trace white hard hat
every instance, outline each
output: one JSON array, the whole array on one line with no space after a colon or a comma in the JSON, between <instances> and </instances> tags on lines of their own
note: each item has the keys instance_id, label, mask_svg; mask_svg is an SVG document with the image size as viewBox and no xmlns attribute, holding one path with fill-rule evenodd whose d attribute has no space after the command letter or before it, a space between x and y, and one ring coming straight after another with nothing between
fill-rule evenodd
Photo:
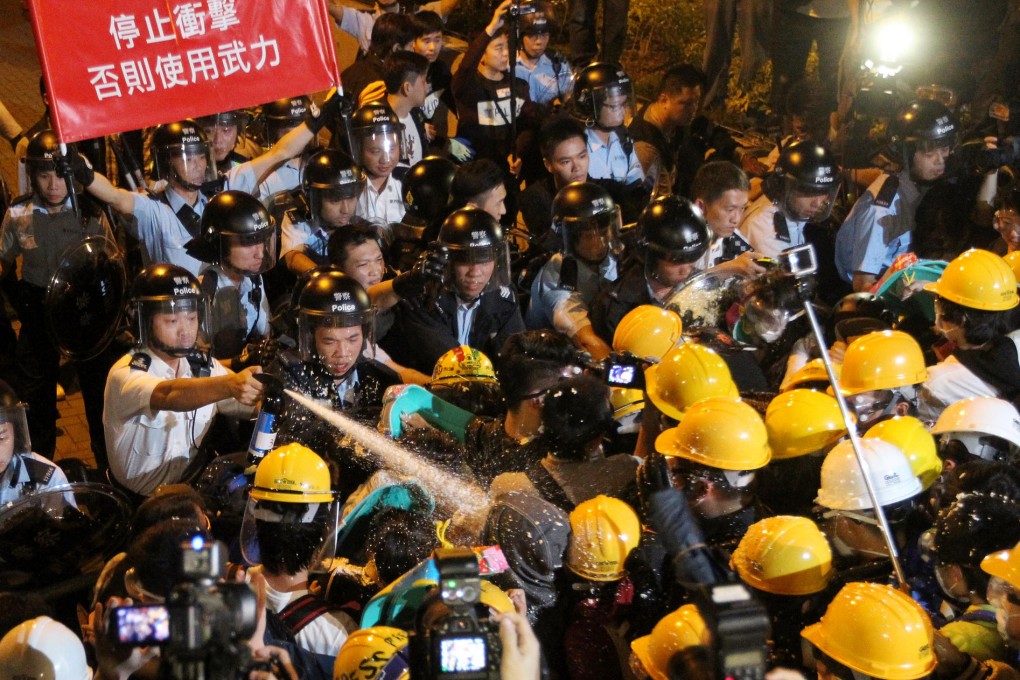
<instances>
[{"instance_id":1,"label":"white hard hat","mask_svg":"<svg viewBox=\"0 0 1020 680\"><path fill-rule=\"evenodd\" d=\"M0 641L0 680L90 680L92 673L87 663L84 647L79 637L63 624L44 615L24 622L12 629Z\"/></svg>"},{"instance_id":2,"label":"white hard hat","mask_svg":"<svg viewBox=\"0 0 1020 680\"><path fill-rule=\"evenodd\" d=\"M827 455L823 463L821 473L821 485L816 502L825 507L837 510L865 510L873 507L860 467L849 439L837 444ZM861 438L861 447L879 503L884 507L909 498L922 492L921 481L913 474L907 457L895 446L880 439Z\"/></svg>"},{"instance_id":3,"label":"white hard hat","mask_svg":"<svg viewBox=\"0 0 1020 680\"><path fill-rule=\"evenodd\" d=\"M974 397L958 401L945 408L932 429L932 435L948 434L962 442L970 453L993 461L995 457L993 448L987 447L979 441L980 437L989 435L1001 438L1010 443L1015 450L1020 450L1020 412L1009 402L995 397Z\"/></svg>"}]
</instances>

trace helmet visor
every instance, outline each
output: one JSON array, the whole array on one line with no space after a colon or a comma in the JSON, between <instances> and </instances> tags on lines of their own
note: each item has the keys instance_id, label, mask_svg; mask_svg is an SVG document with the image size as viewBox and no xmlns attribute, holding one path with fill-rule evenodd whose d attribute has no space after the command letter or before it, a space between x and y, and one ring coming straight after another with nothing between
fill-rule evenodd
<instances>
[{"instance_id":1,"label":"helmet visor","mask_svg":"<svg viewBox=\"0 0 1020 680\"><path fill-rule=\"evenodd\" d=\"M156 179L175 183L186 190L195 191L201 188L203 184L216 180L216 166L213 158L211 146L204 143L199 144L179 145L157 148L154 152Z\"/></svg>"},{"instance_id":2,"label":"helmet visor","mask_svg":"<svg viewBox=\"0 0 1020 680\"><path fill-rule=\"evenodd\" d=\"M374 310L365 311L326 313L303 311L299 312L299 347L303 360L307 362L316 362L334 376L340 378L347 376L362 356L375 358L375 321Z\"/></svg>"},{"instance_id":3,"label":"helmet visor","mask_svg":"<svg viewBox=\"0 0 1020 680\"><path fill-rule=\"evenodd\" d=\"M240 272L245 276L254 276L264 273L276 264L277 248L276 229L270 225L270 228L247 234L222 235L220 239L220 263Z\"/></svg>"},{"instance_id":4,"label":"helmet visor","mask_svg":"<svg viewBox=\"0 0 1020 680\"><path fill-rule=\"evenodd\" d=\"M575 257L590 264L599 264L611 253L618 253L622 247L619 238L622 225L621 215L618 207L614 207L612 211L600 213L587 218L564 220L561 224L564 241L564 251L566 255Z\"/></svg>"},{"instance_id":5,"label":"helmet visor","mask_svg":"<svg viewBox=\"0 0 1020 680\"><path fill-rule=\"evenodd\" d=\"M142 301L138 303L138 346L154 348L173 356L181 357L198 348L209 347L207 330L208 306L204 298L183 297L156 301Z\"/></svg>"},{"instance_id":6,"label":"helmet visor","mask_svg":"<svg viewBox=\"0 0 1020 680\"><path fill-rule=\"evenodd\" d=\"M308 191L310 221L313 226L324 229L332 229L348 225L354 216L358 196L363 192L365 181L355 181L347 184L325 188L313 188Z\"/></svg>"},{"instance_id":7,"label":"helmet visor","mask_svg":"<svg viewBox=\"0 0 1020 680\"><path fill-rule=\"evenodd\" d=\"M15 406L0 409L0 463L5 469L14 454L28 454L31 450L31 445L24 404L19 404Z\"/></svg>"},{"instance_id":8,"label":"helmet visor","mask_svg":"<svg viewBox=\"0 0 1020 680\"><path fill-rule=\"evenodd\" d=\"M802 184L787 176L783 199L781 206L786 216L797 221L804 221L817 223L826 220L830 215L839 187L839 182L835 182L830 186L822 186Z\"/></svg>"},{"instance_id":9,"label":"helmet visor","mask_svg":"<svg viewBox=\"0 0 1020 680\"><path fill-rule=\"evenodd\" d=\"M461 299L470 301L477 298L483 293L495 290L509 285L509 252L505 242L500 241L496 243L458 248L450 248L450 259L445 278L447 287L455 292Z\"/></svg>"},{"instance_id":10,"label":"helmet visor","mask_svg":"<svg viewBox=\"0 0 1020 680\"><path fill-rule=\"evenodd\" d=\"M356 133L353 137L353 154L358 164L362 166L367 173L374 176L383 176L390 173L404 156L402 134L399 129L387 129L360 134Z\"/></svg>"},{"instance_id":11,"label":"helmet visor","mask_svg":"<svg viewBox=\"0 0 1020 680\"><path fill-rule=\"evenodd\" d=\"M621 126L631 116L634 98L632 84L628 81L623 83L615 83L595 90L593 94L593 102L595 106L598 125L608 128Z\"/></svg>"}]
</instances>

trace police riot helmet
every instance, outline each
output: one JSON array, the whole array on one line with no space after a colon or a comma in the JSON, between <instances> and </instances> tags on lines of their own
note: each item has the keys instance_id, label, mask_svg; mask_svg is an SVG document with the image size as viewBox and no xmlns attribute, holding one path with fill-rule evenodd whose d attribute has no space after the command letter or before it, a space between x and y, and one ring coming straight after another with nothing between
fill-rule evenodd
<instances>
[{"instance_id":1,"label":"police riot helmet","mask_svg":"<svg viewBox=\"0 0 1020 680\"><path fill-rule=\"evenodd\" d=\"M403 125L390 107L381 103L371 103L358 108L352 116L350 124L353 148L352 155L358 164L365 168L366 151L371 150L378 160L376 162L395 165L403 155ZM366 171L371 171L371 167L366 167Z\"/></svg>"},{"instance_id":2,"label":"police riot helmet","mask_svg":"<svg viewBox=\"0 0 1020 680\"><path fill-rule=\"evenodd\" d=\"M228 169L232 164L230 157L248 122L248 115L246 111L238 110L209 115L197 119L205 132L210 143L215 160L220 164L222 169Z\"/></svg>"},{"instance_id":3,"label":"police riot helmet","mask_svg":"<svg viewBox=\"0 0 1020 680\"><path fill-rule=\"evenodd\" d=\"M552 212L552 228L563 236L563 253L595 265L604 260L609 254L620 250L619 234L622 226L620 210L606 188L591 182L575 182L563 187L554 198ZM586 233L596 235L588 237L582 246L580 240Z\"/></svg>"},{"instance_id":4,"label":"police riot helmet","mask_svg":"<svg viewBox=\"0 0 1020 680\"><path fill-rule=\"evenodd\" d=\"M529 36L552 33L554 28L553 23L547 11L544 3L540 4L536 3L538 5L535 10L529 14L525 14L519 17L520 34Z\"/></svg>"},{"instance_id":5,"label":"police riot helmet","mask_svg":"<svg viewBox=\"0 0 1020 680\"><path fill-rule=\"evenodd\" d=\"M276 263L276 230L268 211L260 201L247 192L228 190L219 193L209 200L202 215L200 236L187 245L190 253L203 261L220 264L226 268L240 272L244 276L255 276L269 270ZM234 252L234 248L250 249L253 245L261 248Z\"/></svg>"},{"instance_id":6,"label":"police riot helmet","mask_svg":"<svg viewBox=\"0 0 1020 680\"><path fill-rule=\"evenodd\" d=\"M211 146L205 133L196 121L188 119L183 121L157 126L150 136L150 146L153 158L153 179L176 183L186 190L195 191L200 190L203 184L216 179L216 170Z\"/></svg>"},{"instance_id":7,"label":"police riot helmet","mask_svg":"<svg viewBox=\"0 0 1020 680\"><path fill-rule=\"evenodd\" d=\"M951 111L943 104L937 101L926 99L912 101L899 111L890 125L891 147L896 157L906 168L911 165L914 152L919 151L924 152L946 147L954 147L957 142L957 123Z\"/></svg>"},{"instance_id":8,"label":"police riot helmet","mask_svg":"<svg viewBox=\"0 0 1020 680\"><path fill-rule=\"evenodd\" d=\"M300 294L298 315L299 347L303 359L308 362L317 361L337 377L346 376L367 348L374 355L374 308L371 300L364 288L353 278L338 271L326 271L309 280ZM316 334L322 329L345 329L361 328L362 340L357 350L343 356L339 363L331 361L329 357L323 355L316 341Z\"/></svg>"},{"instance_id":9,"label":"police riot helmet","mask_svg":"<svg viewBox=\"0 0 1020 680\"><path fill-rule=\"evenodd\" d=\"M308 202L310 224L315 227L330 229L339 226L323 214L324 204L357 198L364 189L366 179L363 170L357 165L343 152L335 149L322 149L311 155L302 166L301 188Z\"/></svg>"},{"instance_id":10,"label":"police riot helmet","mask_svg":"<svg viewBox=\"0 0 1020 680\"><path fill-rule=\"evenodd\" d=\"M280 99L263 105L262 111L266 132L266 143L271 146L277 142L285 134L292 129L300 125L305 119L310 107L311 101L309 97L303 95L295 97Z\"/></svg>"},{"instance_id":11,"label":"police riot helmet","mask_svg":"<svg viewBox=\"0 0 1020 680\"><path fill-rule=\"evenodd\" d=\"M205 344L206 303L197 278L186 269L172 264L158 263L144 268L135 279L131 288L129 302L136 317L137 346L154 348L176 357L183 357L193 351L200 343ZM157 315L182 315L174 331L154 327L153 322Z\"/></svg>"},{"instance_id":12,"label":"police riot helmet","mask_svg":"<svg viewBox=\"0 0 1020 680\"><path fill-rule=\"evenodd\" d=\"M445 278L448 287L454 288L463 295L469 291L464 288L472 284L459 279L456 271L457 265L471 265L493 263L493 270L487 281L480 285L480 290L471 290L468 297L473 299L480 293L509 285L509 267L508 250L502 227L488 212L476 207L465 207L452 212L442 224L436 242L450 251L449 264ZM467 273L468 280L473 275Z\"/></svg>"},{"instance_id":13,"label":"police riot helmet","mask_svg":"<svg viewBox=\"0 0 1020 680\"><path fill-rule=\"evenodd\" d=\"M45 200L46 198L37 180L37 175L49 172L54 172L56 168L56 160L60 152L59 148L60 142L53 130L43 130L33 135L26 148L25 164L26 174L33 192L41 199ZM66 189L60 203L67 199ZM65 183L62 178L60 182L62 187Z\"/></svg>"},{"instance_id":14,"label":"police riot helmet","mask_svg":"<svg viewBox=\"0 0 1020 680\"><path fill-rule=\"evenodd\" d=\"M611 103L616 106L630 106L633 102L633 85L625 70L618 64L602 62L595 62L583 68L578 74L574 82L572 97L574 115L590 126L604 124L604 119L600 121L600 110L612 98L624 97L624 99Z\"/></svg>"},{"instance_id":15,"label":"police riot helmet","mask_svg":"<svg viewBox=\"0 0 1020 680\"><path fill-rule=\"evenodd\" d=\"M701 210L688 200L674 195L657 197L650 202L638 219L639 238L638 243L650 261L656 259L664 259L670 262L688 264L698 261L708 249L711 237Z\"/></svg>"},{"instance_id":16,"label":"police riot helmet","mask_svg":"<svg viewBox=\"0 0 1020 680\"><path fill-rule=\"evenodd\" d=\"M30 453L31 445L26 416L26 404L20 400L14 390L4 381L0 379L0 467L5 470L12 456Z\"/></svg>"},{"instance_id":17,"label":"police riot helmet","mask_svg":"<svg viewBox=\"0 0 1020 680\"><path fill-rule=\"evenodd\" d=\"M447 216L451 201L451 189L457 169L457 165L448 159L435 156L428 156L411 167L402 180L403 198L407 216L415 218L426 225L433 224Z\"/></svg>"},{"instance_id":18,"label":"police riot helmet","mask_svg":"<svg viewBox=\"0 0 1020 680\"><path fill-rule=\"evenodd\" d=\"M830 152L824 147L810 140L799 140L783 149L773 171L766 177L763 187L764 192L787 218L800 221L822 222L829 216L840 184L839 168ZM824 197L824 202L803 207L798 199Z\"/></svg>"}]
</instances>

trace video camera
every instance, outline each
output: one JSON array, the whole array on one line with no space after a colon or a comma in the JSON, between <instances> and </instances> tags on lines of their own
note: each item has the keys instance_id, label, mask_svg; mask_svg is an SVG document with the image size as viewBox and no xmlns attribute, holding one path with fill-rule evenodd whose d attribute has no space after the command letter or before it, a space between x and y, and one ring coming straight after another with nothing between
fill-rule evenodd
<instances>
[{"instance_id":1,"label":"video camera","mask_svg":"<svg viewBox=\"0 0 1020 680\"><path fill-rule=\"evenodd\" d=\"M689 647L675 654L669 663L669 677L673 679L696 680L761 680L765 675L768 649L769 619L765 607L753 597L747 586L739 581L698 586L694 591L694 601L712 637L711 648L700 646Z\"/></svg>"},{"instance_id":2,"label":"video camera","mask_svg":"<svg viewBox=\"0 0 1020 680\"><path fill-rule=\"evenodd\" d=\"M507 12L509 16L514 18L531 14L536 13L538 10L534 0L526 0L522 2L514 2L508 7Z\"/></svg>"},{"instance_id":3,"label":"video camera","mask_svg":"<svg viewBox=\"0 0 1020 680\"><path fill-rule=\"evenodd\" d=\"M411 680L499 680L502 649L498 623L490 620L487 607L480 602L481 582L477 555L469 549L437 549L435 560L440 575L438 588L427 597L418 610L415 629L410 636L409 645L411 656Z\"/></svg>"},{"instance_id":4,"label":"video camera","mask_svg":"<svg viewBox=\"0 0 1020 680\"><path fill-rule=\"evenodd\" d=\"M645 385L644 369L649 365L648 361L628 352L614 352L605 359L600 361L593 360L587 352L580 352L578 362L593 375L601 379L611 387L630 389L643 389Z\"/></svg>"},{"instance_id":5,"label":"video camera","mask_svg":"<svg viewBox=\"0 0 1020 680\"><path fill-rule=\"evenodd\" d=\"M182 575L184 580L173 587L164 605L144 605L114 608L108 612L107 629L118 644L130 647L161 646L163 670L171 678L203 677L210 679L239 677L249 666L251 659L247 641L256 631L258 616L257 596L246 583L219 583L226 571L227 546L218 541L207 543L201 535L182 543Z\"/></svg>"}]
</instances>

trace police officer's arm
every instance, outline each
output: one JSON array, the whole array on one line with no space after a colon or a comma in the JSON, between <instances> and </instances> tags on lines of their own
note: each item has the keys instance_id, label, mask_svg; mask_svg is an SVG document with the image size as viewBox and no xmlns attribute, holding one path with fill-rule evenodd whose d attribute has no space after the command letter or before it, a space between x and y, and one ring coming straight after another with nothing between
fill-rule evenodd
<instances>
[{"instance_id":1,"label":"police officer's arm","mask_svg":"<svg viewBox=\"0 0 1020 680\"><path fill-rule=\"evenodd\" d=\"M612 351L611 347L604 342L595 332L590 324L577 330L576 334L571 338L578 348L589 353L596 360L600 360L604 359L610 355Z\"/></svg>"},{"instance_id":2,"label":"police officer's arm","mask_svg":"<svg viewBox=\"0 0 1020 680\"><path fill-rule=\"evenodd\" d=\"M314 269L317 265L306 253L303 247L301 248L296 248L286 252L283 257L285 263L289 271L296 275L300 275L307 271Z\"/></svg>"},{"instance_id":3,"label":"police officer's arm","mask_svg":"<svg viewBox=\"0 0 1020 680\"><path fill-rule=\"evenodd\" d=\"M113 209L122 214L130 214L134 212L135 198L136 194L132 192L114 186L103 174L96 172L93 180L87 187L88 192L101 201L110 205Z\"/></svg>"},{"instance_id":4,"label":"police officer's arm","mask_svg":"<svg viewBox=\"0 0 1020 680\"><path fill-rule=\"evenodd\" d=\"M312 109L304 122L287 133L267 152L246 163L254 172L259 184L275 169L290 159L300 154L325 126L334 121L339 114L342 98L334 88L327 96L321 107Z\"/></svg>"},{"instance_id":5,"label":"police officer's arm","mask_svg":"<svg viewBox=\"0 0 1020 680\"><path fill-rule=\"evenodd\" d=\"M201 378L181 378L162 381L152 390L149 407L153 411L191 411L223 400L232 398L246 406L253 406L262 398L263 386L254 376L262 371L260 367L248 367L239 373L229 372L225 375Z\"/></svg>"}]
</instances>

